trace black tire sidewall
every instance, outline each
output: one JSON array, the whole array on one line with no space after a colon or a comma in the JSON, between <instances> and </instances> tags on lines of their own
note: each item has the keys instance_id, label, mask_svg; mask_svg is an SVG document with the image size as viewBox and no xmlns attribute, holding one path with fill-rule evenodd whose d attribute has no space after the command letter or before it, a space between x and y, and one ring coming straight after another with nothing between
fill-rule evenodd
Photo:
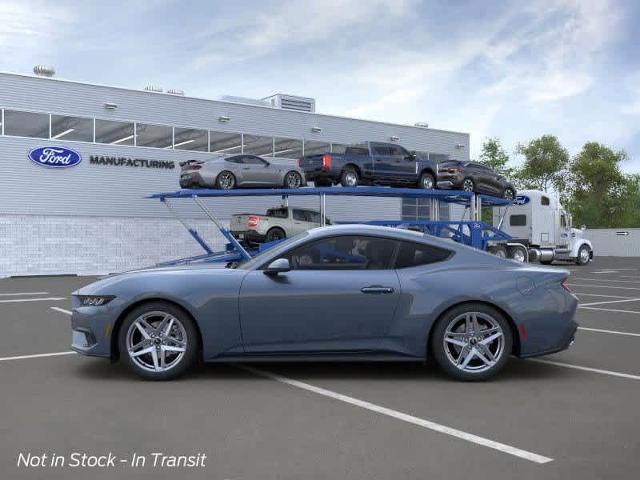
<instances>
[{"instance_id":1,"label":"black tire sidewall","mask_svg":"<svg viewBox=\"0 0 640 480\"><path fill-rule=\"evenodd\" d=\"M340 182L343 187L354 187L349 185L348 185L346 181L345 180L346 175L349 173L353 173L356 177L356 187L359 183L359 176L357 172L354 168L350 167L346 167L342 172Z\"/></svg>"},{"instance_id":2,"label":"black tire sidewall","mask_svg":"<svg viewBox=\"0 0 640 480\"><path fill-rule=\"evenodd\" d=\"M586 262L582 262L581 257L581 252L584 250L590 251L589 247L587 245L583 245L579 248L577 257L576 262L579 265L587 265L589 262L589 258Z\"/></svg>"},{"instance_id":3,"label":"black tire sidewall","mask_svg":"<svg viewBox=\"0 0 640 480\"><path fill-rule=\"evenodd\" d=\"M118 346L120 357L124 364L133 372L144 379L158 381L171 380L179 377L186 373L197 361L200 347L199 342L199 336L194 322L189 315L181 308L166 302L149 302L133 309L125 318L119 328L118 337ZM180 363L168 371L162 372L153 372L142 369L132 360L128 354L126 343L126 334L131 324L142 314L153 311L161 311L169 313L178 319L184 327L187 335L187 349Z\"/></svg>"},{"instance_id":4,"label":"black tire sidewall","mask_svg":"<svg viewBox=\"0 0 640 480\"><path fill-rule=\"evenodd\" d=\"M507 363L511 354L513 345L513 335L510 324L504 316L496 309L488 305L473 302L454 307L443 314L436 322L433 327L429 349L433 358L441 369L448 375L456 379L466 381L481 381L486 380L496 375ZM498 361L491 369L481 372L475 373L462 371L455 367L449 360L444 349L443 341L445 330L450 321L457 316L470 311L475 311L485 313L494 318L500 325L503 331L504 339L504 349L502 355Z\"/></svg>"},{"instance_id":5,"label":"black tire sidewall","mask_svg":"<svg viewBox=\"0 0 640 480\"><path fill-rule=\"evenodd\" d=\"M286 173L284 181L284 186L285 188L296 189L301 187L302 185L302 177L298 172L294 171L290 171ZM299 181L299 186L297 187L291 187L289 186L287 181L288 177L293 174L298 177Z\"/></svg>"},{"instance_id":6,"label":"black tire sidewall","mask_svg":"<svg viewBox=\"0 0 640 480\"><path fill-rule=\"evenodd\" d=\"M462 190L465 191L464 189L464 185L467 181L471 182L472 187L471 192L475 192L476 185L472 178L468 177L464 179L462 183Z\"/></svg>"},{"instance_id":7,"label":"black tire sidewall","mask_svg":"<svg viewBox=\"0 0 640 480\"><path fill-rule=\"evenodd\" d=\"M429 189L433 189L436 187L435 178L431 173L425 172L420 177L419 184L419 188L424 189L425 189L423 180L426 176L427 177L431 178L432 183L432 187Z\"/></svg>"},{"instance_id":8,"label":"black tire sidewall","mask_svg":"<svg viewBox=\"0 0 640 480\"><path fill-rule=\"evenodd\" d=\"M285 239L286 237L286 233L281 228L277 227L274 227L268 231L265 237L265 238L267 242ZM277 232L281 233L281 237L279 238L269 238L274 234L272 233Z\"/></svg>"}]
</instances>

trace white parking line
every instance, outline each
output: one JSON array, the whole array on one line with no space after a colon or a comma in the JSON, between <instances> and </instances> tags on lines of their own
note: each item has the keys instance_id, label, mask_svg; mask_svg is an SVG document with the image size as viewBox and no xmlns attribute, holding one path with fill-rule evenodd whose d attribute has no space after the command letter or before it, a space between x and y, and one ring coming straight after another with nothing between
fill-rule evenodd
<instances>
[{"instance_id":1,"label":"white parking line","mask_svg":"<svg viewBox=\"0 0 640 480\"><path fill-rule=\"evenodd\" d=\"M22 292L8 293L4 292L6 293L0 293L0 296L16 296L35 295L46 295L50 293L48 292Z\"/></svg>"},{"instance_id":2,"label":"white parking line","mask_svg":"<svg viewBox=\"0 0 640 480\"><path fill-rule=\"evenodd\" d=\"M636 284L640 283L640 280L635 281L631 280L625 280L609 279L605 279L605 281L609 282L620 283L625 283ZM597 279L582 277L574 277L578 280L581 281L596 282L600 282L604 280L602 278L595 278Z\"/></svg>"},{"instance_id":3,"label":"white parking line","mask_svg":"<svg viewBox=\"0 0 640 480\"><path fill-rule=\"evenodd\" d=\"M72 312L68 310L62 308L56 307L50 307L51 309L59 312L64 314L71 315L72 315Z\"/></svg>"},{"instance_id":4,"label":"white parking line","mask_svg":"<svg viewBox=\"0 0 640 480\"><path fill-rule=\"evenodd\" d=\"M612 295L595 294L589 293L584 293L572 292L579 297L582 296L589 296L598 297L613 298L626 299L635 298L633 297L622 296Z\"/></svg>"},{"instance_id":5,"label":"white parking line","mask_svg":"<svg viewBox=\"0 0 640 480\"><path fill-rule=\"evenodd\" d=\"M535 463L542 464L553 461L553 459L485 438L417 417L352 397L276 374L268 371L260 370L242 365L237 366L256 375L271 379L284 384L327 397L374 412L441 433L449 435L463 440L500 451Z\"/></svg>"},{"instance_id":6,"label":"white parking line","mask_svg":"<svg viewBox=\"0 0 640 480\"><path fill-rule=\"evenodd\" d=\"M588 367L571 364L549 360L539 359L528 359L527 361L546 364L579 370L595 373L607 375L629 379L636 380L640 380L640 376L636 375L612 371Z\"/></svg>"},{"instance_id":7,"label":"white parking line","mask_svg":"<svg viewBox=\"0 0 640 480\"><path fill-rule=\"evenodd\" d=\"M0 300L0 303L14 303L25 302L46 301L59 301L64 300L67 298L65 297L42 297L44 298L40 298L18 299L12 299Z\"/></svg>"},{"instance_id":8,"label":"white parking line","mask_svg":"<svg viewBox=\"0 0 640 480\"><path fill-rule=\"evenodd\" d=\"M578 330L580 330L592 332L604 333L628 336L640 337L640 333L637 333L625 332L609 330L593 328L582 327L578 327Z\"/></svg>"},{"instance_id":9,"label":"white parking line","mask_svg":"<svg viewBox=\"0 0 640 480\"><path fill-rule=\"evenodd\" d=\"M25 355L5 357L0 357L0 361L7 361L18 360L48 357L59 356L75 354L77 352L71 351L66 351L62 352L58 352L39 354Z\"/></svg>"},{"instance_id":10,"label":"white parking line","mask_svg":"<svg viewBox=\"0 0 640 480\"><path fill-rule=\"evenodd\" d=\"M580 284L568 283L569 286L587 287L596 288L611 288L615 289L632 290L640 290L640 287L632 287L614 286L606 285Z\"/></svg>"},{"instance_id":11,"label":"white parking line","mask_svg":"<svg viewBox=\"0 0 640 480\"><path fill-rule=\"evenodd\" d=\"M640 311L634 311L618 309L611 309L598 307L582 306L579 305L578 308L582 309L599 311L603 311L619 313L621 313L640 314Z\"/></svg>"},{"instance_id":12,"label":"white parking line","mask_svg":"<svg viewBox=\"0 0 640 480\"><path fill-rule=\"evenodd\" d=\"M581 304L582 307L586 307L589 306L606 304L619 303L632 302L636 301L640 301L640 298L626 298L628 299L616 300L604 301L596 302Z\"/></svg>"}]
</instances>

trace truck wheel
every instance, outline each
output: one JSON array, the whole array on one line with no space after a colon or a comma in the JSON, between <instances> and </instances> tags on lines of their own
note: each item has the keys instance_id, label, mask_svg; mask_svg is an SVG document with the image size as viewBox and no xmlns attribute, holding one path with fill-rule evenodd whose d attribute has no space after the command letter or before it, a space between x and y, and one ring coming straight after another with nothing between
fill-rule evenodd
<instances>
[{"instance_id":1,"label":"truck wheel","mask_svg":"<svg viewBox=\"0 0 640 480\"><path fill-rule=\"evenodd\" d=\"M475 186L474 181L470 178L465 178L462 184L462 190L466 192L474 192L475 190Z\"/></svg>"},{"instance_id":2,"label":"truck wheel","mask_svg":"<svg viewBox=\"0 0 640 480\"><path fill-rule=\"evenodd\" d=\"M419 188L424 189L434 189L435 187L435 181L434 176L430 173L426 172L421 175L419 182Z\"/></svg>"},{"instance_id":3,"label":"truck wheel","mask_svg":"<svg viewBox=\"0 0 640 480\"><path fill-rule=\"evenodd\" d=\"M266 237L266 242L270 242L275 241L282 240L286 238L286 234L285 234L284 230L278 227L273 227L267 232Z\"/></svg>"},{"instance_id":4,"label":"truck wheel","mask_svg":"<svg viewBox=\"0 0 640 480\"><path fill-rule=\"evenodd\" d=\"M357 171L352 167L346 167L342 173L340 182L343 187L356 187L359 182L359 176Z\"/></svg>"},{"instance_id":5,"label":"truck wheel","mask_svg":"<svg viewBox=\"0 0 640 480\"><path fill-rule=\"evenodd\" d=\"M520 263L525 263L527 259L527 253L524 247L516 246L514 247L510 247L508 253L508 257Z\"/></svg>"},{"instance_id":6,"label":"truck wheel","mask_svg":"<svg viewBox=\"0 0 640 480\"><path fill-rule=\"evenodd\" d=\"M507 252L505 247L501 245L496 245L488 248L488 252L498 257L503 258L507 258Z\"/></svg>"},{"instance_id":7,"label":"truck wheel","mask_svg":"<svg viewBox=\"0 0 640 480\"><path fill-rule=\"evenodd\" d=\"M591 252L589 247L585 244L580 247L578 251L578 254L576 258L576 264L581 265L585 265L589 263L591 259Z\"/></svg>"}]
</instances>

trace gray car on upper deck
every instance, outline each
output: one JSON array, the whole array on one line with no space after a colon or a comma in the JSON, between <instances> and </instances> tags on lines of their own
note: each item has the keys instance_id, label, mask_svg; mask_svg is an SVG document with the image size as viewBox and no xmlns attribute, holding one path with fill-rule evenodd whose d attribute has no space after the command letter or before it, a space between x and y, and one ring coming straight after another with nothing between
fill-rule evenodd
<instances>
[{"instance_id":1,"label":"gray car on upper deck","mask_svg":"<svg viewBox=\"0 0 640 480\"><path fill-rule=\"evenodd\" d=\"M350 187L361 185L386 185L404 187L415 187L427 189L436 188L436 184L438 172L438 163L426 153L411 152L396 143L371 142L348 146L343 154L328 153L303 156L299 161L299 165L304 171L308 181L313 181L316 186L329 186L339 183L343 186Z\"/></svg>"},{"instance_id":2,"label":"gray car on upper deck","mask_svg":"<svg viewBox=\"0 0 640 480\"><path fill-rule=\"evenodd\" d=\"M250 187L298 188L307 184L304 173L297 165L295 160L283 158L267 158L255 155L245 154L237 155L221 155L208 160L192 160L181 162L180 188L211 188L228 189Z\"/></svg>"}]
</instances>

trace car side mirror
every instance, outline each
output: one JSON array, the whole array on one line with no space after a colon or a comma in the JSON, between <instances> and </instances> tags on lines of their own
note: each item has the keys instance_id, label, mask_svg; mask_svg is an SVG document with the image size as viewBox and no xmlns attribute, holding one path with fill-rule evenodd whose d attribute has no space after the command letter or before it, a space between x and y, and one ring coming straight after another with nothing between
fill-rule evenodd
<instances>
[{"instance_id":1,"label":"car side mirror","mask_svg":"<svg viewBox=\"0 0 640 480\"><path fill-rule=\"evenodd\" d=\"M582 226L581 224L581 230L583 230L583 231L587 229L587 226L583 224Z\"/></svg>"},{"instance_id":2,"label":"car side mirror","mask_svg":"<svg viewBox=\"0 0 640 480\"><path fill-rule=\"evenodd\" d=\"M264 274L269 275L277 275L278 273L282 273L290 271L291 267L288 259L284 258L278 258L270 263L264 270Z\"/></svg>"}]
</instances>

